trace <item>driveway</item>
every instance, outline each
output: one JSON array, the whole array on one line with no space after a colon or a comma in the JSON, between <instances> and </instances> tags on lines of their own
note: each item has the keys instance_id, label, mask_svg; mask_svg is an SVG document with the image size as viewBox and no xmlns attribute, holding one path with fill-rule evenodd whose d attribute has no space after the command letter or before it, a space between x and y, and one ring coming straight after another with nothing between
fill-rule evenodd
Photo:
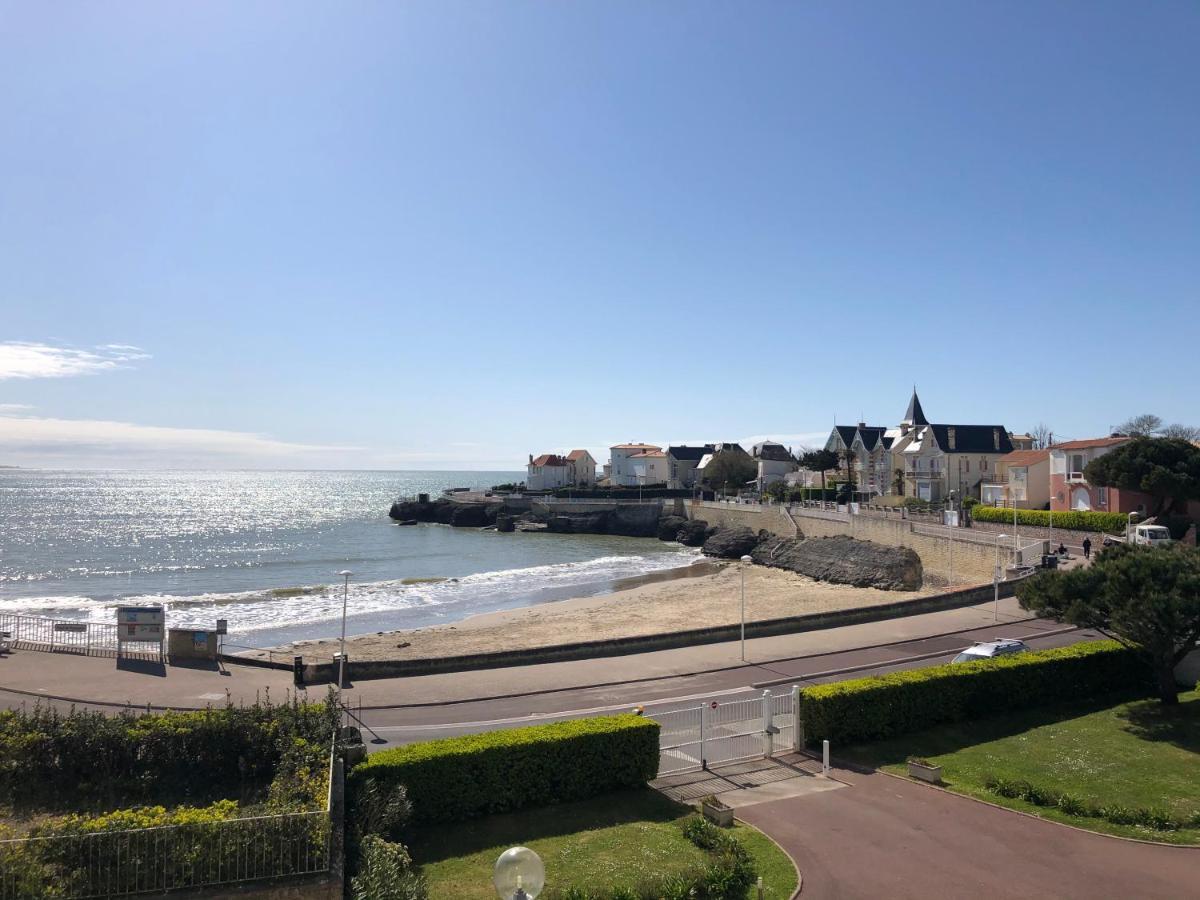
<instances>
[{"instance_id":1,"label":"driveway","mask_svg":"<svg viewBox=\"0 0 1200 900\"><path fill-rule=\"evenodd\" d=\"M838 769L832 774L851 785L848 789L812 793L738 809L738 816L769 834L793 856L803 874L802 900L863 900L867 898L971 898L1165 898L1200 897L1200 849L1145 845L1071 829L882 774L863 775Z\"/></svg>"}]
</instances>

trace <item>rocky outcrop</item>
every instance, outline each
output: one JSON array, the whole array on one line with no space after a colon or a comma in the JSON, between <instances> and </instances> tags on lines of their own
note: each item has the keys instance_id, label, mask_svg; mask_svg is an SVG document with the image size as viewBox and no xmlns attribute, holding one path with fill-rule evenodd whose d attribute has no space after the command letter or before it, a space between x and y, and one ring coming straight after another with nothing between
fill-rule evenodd
<instances>
[{"instance_id":1,"label":"rocky outcrop","mask_svg":"<svg viewBox=\"0 0 1200 900\"><path fill-rule=\"evenodd\" d=\"M507 533L515 532L515 522L514 517L502 514L497 516L496 523L496 528L498 532Z\"/></svg>"},{"instance_id":2,"label":"rocky outcrop","mask_svg":"<svg viewBox=\"0 0 1200 900\"><path fill-rule=\"evenodd\" d=\"M681 529L688 521L685 517L673 515L664 516L658 520L657 529L657 536L659 540L670 542L678 540L678 535Z\"/></svg>"},{"instance_id":3,"label":"rocky outcrop","mask_svg":"<svg viewBox=\"0 0 1200 900\"><path fill-rule=\"evenodd\" d=\"M716 529L710 529L707 522L700 520L688 520L683 523L677 531L675 539L680 543L690 547L701 547L709 537L716 532Z\"/></svg>"},{"instance_id":4,"label":"rocky outcrop","mask_svg":"<svg viewBox=\"0 0 1200 900\"><path fill-rule=\"evenodd\" d=\"M861 587L872 587L884 590L917 590L922 586L923 572L920 557L910 548L889 546L842 536L802 540L771 537L759 542L750 553L756 563L790 570L818 580Z\"/></svg>"},{"instance_id":5,"label":"rocky outcrop","mask_svg":"<svg viewBox=\"0 0 1200 900\"><path fill-rule=\"evenodd\" d=\"M750 553L759 544L763 541L765 532L756 532L748 527L741 526L720 530L704 541L702 551L704 555L724 559L737 559Z\"/></svg>"},{"instance_id":6,"label":"rocky outcrop","mask_svg":"<svg viewBox=\"0 0 1200 900\"><path fill-rule=\"evenodd\" d=\"M482 527L494 525L504 506L500 503L456 503L446 498L439 498L435 500L397 501L393 503L389 511L389 516L400 523L421 522L434 522L462 527Z\"/></svg>"}]
</instances>

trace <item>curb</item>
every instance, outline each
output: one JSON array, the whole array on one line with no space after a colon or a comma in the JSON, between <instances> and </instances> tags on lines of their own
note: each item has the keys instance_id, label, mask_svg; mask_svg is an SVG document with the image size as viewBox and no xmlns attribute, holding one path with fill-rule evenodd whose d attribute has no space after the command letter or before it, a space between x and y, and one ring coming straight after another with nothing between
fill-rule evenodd
<instances>
[{"instance_id":1,"label":"curb","mask_svg":"<svg viewBox=\"0 0 1200 900\"><path fill-rule=\"evenodd\" d=\"M760 828L735 816L735 820L743 827L756 831L772 842L776 847L791 863L797 877L797 886L794 892L789 896L788 900L797 900L800 896L803 889L804 883L803 873L794 858L781 844Z\"/></svg>"}]
</instances>

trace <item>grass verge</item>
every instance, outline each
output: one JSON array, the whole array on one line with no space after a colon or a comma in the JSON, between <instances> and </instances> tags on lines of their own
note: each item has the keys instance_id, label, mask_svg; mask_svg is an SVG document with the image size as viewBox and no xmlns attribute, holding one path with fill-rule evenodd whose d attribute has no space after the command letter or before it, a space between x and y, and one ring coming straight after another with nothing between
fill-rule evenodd
<instances>
[{"instance_id":1,"label":"grass verge","mask_svg":"<svg viewBox=\"0 0 1200 900\"><path fill-rule=\"evenodd\" d=\"M526 810L445 826L423 826L409 847L414 859L429 882L429 897L462 900L495 900L490 878L496 857L515 844L530 847L544 859L547 875L546 894L569 887L585 887L600 891L632 886L649 875L679 873L704 862L704 853L684 837L678 824L695 811L648 789L616 793L579 802ZM740 825L731 831L753 856L757 872L763 877L767 900L788 900L798 883L790 859L769 838L754 829Z\"/></svg>"},{"instance_id":2,"label":"grass verge","mask_svg":"<svg viewBox=\"0 0 1200 900\"><path fill-rule=\"evenodd\" d=\"M1159 809L1186 820L1200 811L1200 692L1181 693L1179 707L1163 707L1157 700L1099 701L1089 704L1025 710L981 720L951 724L881 742L848 748L837 754L849 760L897 774L906 774L906 758L917 755L943 767L944 787L986 801L1102 833L1177 844L1200 844L1200 827L1166 831L1135 825L1119 825L1099 818L1070 815L1055 807L1037 806L1022 799L998 796L984 785L989 776L1028 783L1049 792L1069 795L1088 805Z\"/></svg>"}]
</instances>

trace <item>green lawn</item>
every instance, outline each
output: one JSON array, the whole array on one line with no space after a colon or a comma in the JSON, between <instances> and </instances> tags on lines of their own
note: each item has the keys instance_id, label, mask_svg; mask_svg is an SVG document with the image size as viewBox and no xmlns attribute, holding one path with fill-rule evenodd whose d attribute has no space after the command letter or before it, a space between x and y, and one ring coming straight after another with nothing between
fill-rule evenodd
<instances>
[{"instance_id":1,"label":"green lawn","mask_svg":"<svg viewBox=\"0 0 1200 900\"><path fill-rule=\"evenodd\" d=\"M895 773L905 773L908 756L924 757L943 767L944 786L961 793L1059 821L1111 834L1176 843L1200 844L1200 829L1188 828L1171 833L1130 825L1117 825L1097 818L1070 816L1055 808L1038 807L1023 800L999 797L983 786L987 776L1017 779L1097 805L1113 804L1162 809L1185 818L1200 812L1200 692L1181 693L1179 708L1163 707L1157 700L1111 701L1071 707L1053 707L1011 713L984 720L947 725L898 738L842 750L838 756Z\"/></svg>"},{"instance_id":2,"label":"green lawn","mask_svg":"<svg viewBox=\"0 0 1200 900\"><path fill-rule=\"evenodd\" d=\"M541 856L547 868L547 895L552 888L587 887L594 889L630 887L652 875L680 872L703 863L706 855L682 836L678 823L695 811L649 790L616 793L596 799L499 815L449 826L422 827L409 849L429 882L431 900L495 900L491 872L498 855L513 845L529 846ZM796 888L796 873L789 859L769 838L747 826L737 826L731 831L755 857L757 871L764 879L767 900L787 900Z\"/></svg>"}]
</instances>

